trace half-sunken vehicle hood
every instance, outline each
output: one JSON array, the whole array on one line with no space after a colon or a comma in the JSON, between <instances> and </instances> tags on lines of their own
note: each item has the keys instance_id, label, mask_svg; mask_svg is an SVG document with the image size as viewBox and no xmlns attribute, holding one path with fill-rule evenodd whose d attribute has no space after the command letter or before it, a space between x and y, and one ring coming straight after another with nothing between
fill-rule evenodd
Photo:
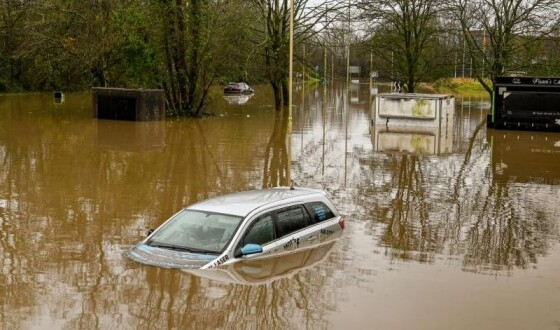
<instances>
[{"instance_id":1,"label":"half-sunken vehicle hood","mask_svg":"<svg viewBox=\"0 0 560 330\"><path fill-rule=\"evenodd\" d=\"M177 251L170 249L149 246L143 243L139 243L127 251L126 254L131 260L145 264L160 267L169 268L192 269L199 268L216 259L219 255L210 254L196 253L181 251Z\"/></svg>"}]
</instances>

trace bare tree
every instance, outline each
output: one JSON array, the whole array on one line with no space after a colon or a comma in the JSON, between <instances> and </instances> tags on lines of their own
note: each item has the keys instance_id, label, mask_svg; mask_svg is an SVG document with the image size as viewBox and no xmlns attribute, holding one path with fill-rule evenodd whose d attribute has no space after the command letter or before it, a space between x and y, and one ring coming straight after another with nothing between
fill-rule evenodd
<instances>
[{"instance_id":1,"label":"bare tree","mask_svg":"<svg viewBox=\"0 0 560 330\"><path fill-rule=\"evenodd\" d=\"M431 0L359 0L357 5L361 10L360 17L369 22L372 35L372 50L379 56L383 58L394 67L391 79L397 75L405 82L407 92L413 92L419 83L433 68L435 61L433 54L438 35L441 31L438 21L441 5L441 1Z\"/></svg>"},{"instance_id":2,"label":"bare tree","mask_svg":"<svg viewBox=\"0 0 560 330\"><path fill-rule=\"evenodd\" d=\"M258 38L258 47L261 54L265 57L266 75L274 91L275 104L276 110L280 110L282 105L287 105L288 99L288 91L287 84L289 60L289 42L290 0L251 0L263 21L263 28L255 31ZM329 23L325 21L328 12L334 12L342 6L336 2L327 1L311 7L308 0L293 0L294 24L294 40L304 42L321 31ZM330 21L334 20L334 16L330 16Z\"/></svg>"},{"instance_id":3,"label":"bare tree","mask_svg":"<svg viewBox=\"0 0 560 330\"><path fill-rule=\"evenodd\" d=\"M497 77L512 72L524 70L521 58L525 57L526 51L541 41L558 27L558 0L452 0L450 4L450 8L456 20L460 22L462 33L476 72L476 78L488 92L492 93L493 87ZM483 79L488 76L490 81Z\"/></svg>"}]
</instances>

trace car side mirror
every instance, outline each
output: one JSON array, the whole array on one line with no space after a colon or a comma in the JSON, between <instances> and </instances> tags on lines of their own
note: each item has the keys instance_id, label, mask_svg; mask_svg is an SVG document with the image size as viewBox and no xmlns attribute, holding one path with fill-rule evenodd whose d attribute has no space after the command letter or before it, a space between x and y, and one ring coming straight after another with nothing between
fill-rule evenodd
<instances>
[{"instance_id":1,"label":"car side mirror","mask_svg":"<svg viewBox=\"0 0 560 330\"><path fill-rule=\"evenodd\" d=\"M241 248L241 254L244 255L249 255L263 252L262 246L258 244L247 244Z\"/></svg>"}]
</instances>

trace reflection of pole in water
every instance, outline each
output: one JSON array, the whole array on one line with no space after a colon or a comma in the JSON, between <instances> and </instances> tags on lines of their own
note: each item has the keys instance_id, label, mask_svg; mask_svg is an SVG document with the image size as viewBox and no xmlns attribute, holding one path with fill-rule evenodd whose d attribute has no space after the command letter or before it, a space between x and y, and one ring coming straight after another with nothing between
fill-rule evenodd
<instances>
[{"instance_id":1,"label":"reflection of pole in water","mask_svg":"<svg viewBox=\"0 0 560 330\"><path fill-rule=\"evenodd\" d=\"M331 85L334 80L334 52L331 52Z\"/></svg>"},{"instance_id":2,"label":"reflection of pole in water","mask_svg":"<svg viewBox=\"0 0 560 330\"><path fill-rule=\"evenodd\" d=\"M291 155L292 147L291 149L292 141L292 131L293 127L292 126L293 122L291 116L289 116L287 122L287 136L285 139L286 143L288 144L287 149L287 153L286 157L287 157L285 166L286 168L286 186L291 186L292 182L291 177Z\"/></svg>"},{"instance_id":3,"label":"reflection of pole in water","mask_svg":"<svg viewBox=\"0 0 560 330\"><path fill-rule=\"evenodd\" d=\"M464 98L462 95L461 100L461 115L460 136L463 137L464 135L464 126L465 121L463 115L464 117Z\"/></svg>"},{"instance_id":4,"label":"reflection of pole in water","mask_svg":"<svg viewBox=\"0 0 560 330\"><path fill-rule=\"evenodd\" d=\"M480 121L484 120L483 111L483 101L482 97L480 97L479 106L479 111L480 117L479 121Z\"/></svg>"},{"instance_id":5,"label":"reflection of pole in water","mask_svg":"<svg viewBox=\"0 0 560 330\"><path fill-rule=\"evenodd\" d=\"M305 83L302 83L301 92L301 106L300 113L302 117L304 112L305 106ZM301 144L301 148L303 154L303 128L301 128L302 135ZM300 122L303 123L303 121Z\"/></svg>"},{"instance_id":6,"label":"reflection of pole in water","mask_svg":"<svg viewBox=\"0 0 560 330\"><path fill-rule=\"evenodd\" d=\"M300 138L301 136L300 143L301 157L303 157L304 151L303 147L304 143L303 144L304 140L304 116L303 111L299 111L300 118L299 123L300 121Z\"/></svg>"},{"instance_id":7,"label":"reflection of pole in water","mask_svg":"<svg viewBox=\"0 0 560 330\"><path fill-rule=\"evenodd\" d=\"M346 187L347 179L347 161L348 155L348 125L350 100L349 97L349 85L347 82L346 86L346 90L345 111L345 146L344 151L345 149L344 164L344 187Z\"/></svg>"},{"instance_id":8,"label":"reflection of pole in water","mask_svg":"<svg viewBox=\"0 0 560 330\"><path fill-rule=\"evenodd\" d=\"M469 96L468 114L469 121L471 118L471 110L472 98Z\"/></svg>"},{"instance_id":9,"label":"reflection of pole in water","mask_svg":"<svg viewBox=\"0 0 560 330\"><path fill-rule=\"evenodd\" d=\"M326 111L327 93L327 89L326 82L323 86L322 108L322 123L323 127L322 144L322 175L324 175L325 169L325 153L326 147L325 149L326 139ZM325 59L326 61L326 56Z\"/></svg>"}]
</instances>

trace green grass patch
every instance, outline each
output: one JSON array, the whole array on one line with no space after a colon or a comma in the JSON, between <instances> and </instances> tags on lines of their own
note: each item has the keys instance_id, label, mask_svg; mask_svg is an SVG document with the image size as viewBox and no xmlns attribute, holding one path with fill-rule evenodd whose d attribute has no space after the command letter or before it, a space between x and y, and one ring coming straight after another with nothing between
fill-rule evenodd
<instances>
[{"instance_id":1,"label":"green grass patch","mask_svg":"<svg viewBox=\"0 0 560 330\"><path fill-rule=\"evenodd\" d=\"M488 92L484 88L476 79L464 78L442 78L433 83L427 85L427 87L438 93L451 94L458 96L487 97L489 97Z\"/></svg>"}]
</instances>

